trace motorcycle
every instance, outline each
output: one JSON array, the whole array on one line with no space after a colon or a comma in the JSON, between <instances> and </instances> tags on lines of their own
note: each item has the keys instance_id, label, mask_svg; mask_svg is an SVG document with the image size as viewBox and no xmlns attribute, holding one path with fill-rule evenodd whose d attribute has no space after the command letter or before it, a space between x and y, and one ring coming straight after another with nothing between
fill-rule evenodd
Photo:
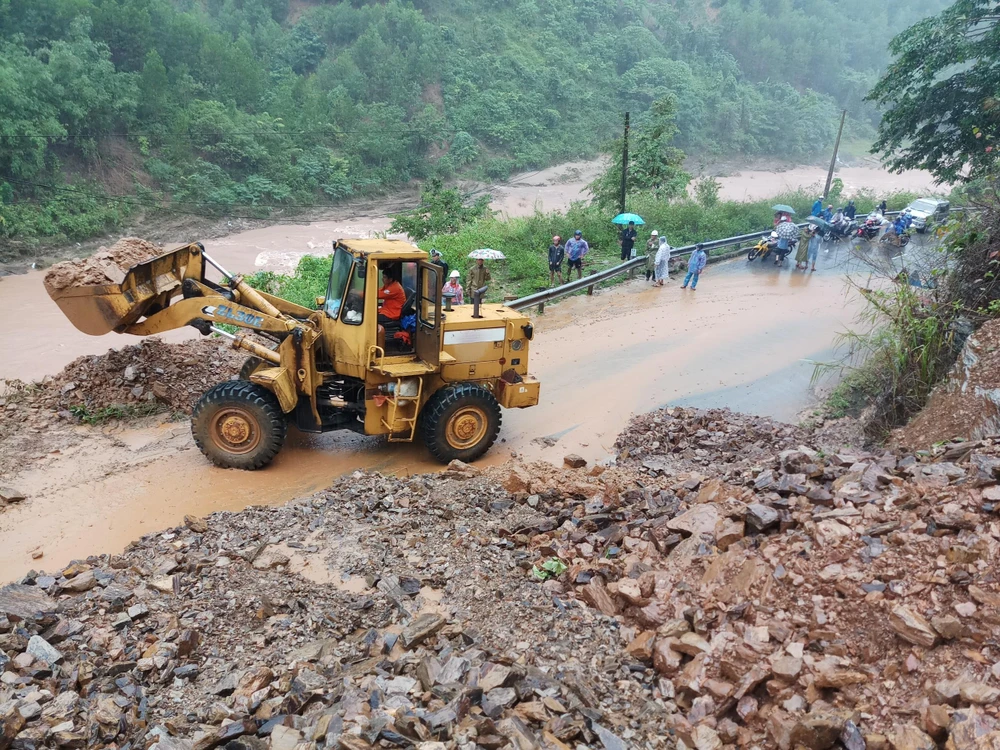
<instances>
[{"instance_id":1,"label":"motorcycle","mask_svg":"<svg viewBox=\"0 0 1000 750\"><path fill-rule=\"evenodd\" d=\"M859 223L855 220L851 220L839 225L830 224L828 229L822 236L822 240L836 242L854 237L857 233Z\"/></svg>"},{"instance_id":2,"label":"motorcycle","mask_svg":"<svg viewBox=\"0 0 1000 750\"><path fill-rule=\"evenodd\" d=\"M766 259L771 252L776 248L777 238L776 233L772 232L770 237L761 237L756 244L749 249L747 258L749 262L759 258Z\"/></svg>"},{"instance_id":3,"label":"motorcycle","mask_svg":"<svg viewBox=\"0 0 1000 750\"><path fill-rule=\"evenodd\" d=\"M773 251L775 253L779 262L783 262L788 255L794 252L799 240L790 240L788 250L782 251L777 248L778 237L776 232L772 232L770 236L763 237L753 246L748 251L748 261L752 261L759 258L763 261L767 259Z\"/></svg>"},{"instance_id":4,"label":"motorcycle","mask_svg":"<svg viewBox=\"0 0 1000 750\"><path fill-rule=\"evenodd\" d=\"M856 237L863 240L870 241L878 237L881 230L881 222L874 219L869 219L864 224L857 228Z\"/></svg>"},{"instance_id":5,"label":"motorcycle","mask_svg":"<svg viewBox=\"0 0 1000 750\"><path fill-rule=\"evenodd\" d=\"M895 232L890 233L890 232L885 233L879 240L879 245L890 244L900 247L905 247L910 241L911 237L910 232L905 230L897 236Z\"/></svg>"}]
</instances>

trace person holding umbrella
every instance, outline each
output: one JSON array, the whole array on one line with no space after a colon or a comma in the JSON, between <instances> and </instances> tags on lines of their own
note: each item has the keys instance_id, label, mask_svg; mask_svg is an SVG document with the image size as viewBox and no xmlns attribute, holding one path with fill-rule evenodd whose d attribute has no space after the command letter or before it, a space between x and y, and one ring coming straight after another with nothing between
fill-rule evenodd
<instances>
[{"instance_id":1,"label":"person holding umbrella","mask_svg":"<svg viewBox=\"0 0 1000 750\"><path fill-rule=\"evenodd\" d=\"M644 224L644 220L636 214L630 213L623 213L616 216L612 219L612 223L624 226L619 235L618 241L621 249L621 253L620 257L623 262L633 257L634 251L634 246L637 235L636 226Z\"/></svg>"},{"instance_id":2,"label":"person holding umbrella","mask_svg":"<svg viewBox=\"0 0 1000 750\"><path fill-rule=\"evenodd\" d=\"M470 253L469 257L475 259L477 263L468 270L467 275L468 297L474 302L476 298L475 295L476 290L488 286L492 278L491 273L484 263L485 259L505 259L503 253L487 248L475 250Z\"/></svg>"},{"instance_id":3,"label":"person holding umbrella","mask_svg":"<svg viewBox=\"0 0 1000 750\"><path fill-rule=\"evenodd\" d=\"M620 258L623 262L631 258L632 252L637 235L634 221L629 221L627 226L621 232L619 238L619 243L621 251Z\"/></svg>"},{"instance_id":4,"label":"person holding umbrella","mask_svg":"<svg viewBox=\"0 0 1000 750\"><path fill-rule=\"evenodd\" d=\"M774 262L775 266L783 262L790 251L790 244L798 237L799 231L795 224L789 220L788 216L782 216L781 220L778 225L776 231L778 235L777 250L777 256Z\"/></svg>"}]
</instances>

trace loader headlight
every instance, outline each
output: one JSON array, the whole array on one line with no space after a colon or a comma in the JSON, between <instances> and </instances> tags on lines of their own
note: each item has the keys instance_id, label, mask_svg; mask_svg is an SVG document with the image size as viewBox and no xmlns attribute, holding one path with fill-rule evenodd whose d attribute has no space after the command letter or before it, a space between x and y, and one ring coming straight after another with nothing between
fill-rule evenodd
<instances>
[{"instance_id":1,"label":"loader headlight","mask_svg":"<svg viewBox=\"0 0 1000 750\"><path fill-rule=\"evenodd\" d=\"M523 347L524 343L524 339L515 339L510 342L510 348L514 351L520 351Z\"/></svg>"},{"instance_id":2,"label":"loader headlight","mask_svg":"<svg viewBox=\"0 0 1000 750\"><path fill-rule=\"evenodd\" d=\"M522 326L523 331L526 339L530 341L533 337L533 326L530 322Z\"/></svg>"}]
</instances>

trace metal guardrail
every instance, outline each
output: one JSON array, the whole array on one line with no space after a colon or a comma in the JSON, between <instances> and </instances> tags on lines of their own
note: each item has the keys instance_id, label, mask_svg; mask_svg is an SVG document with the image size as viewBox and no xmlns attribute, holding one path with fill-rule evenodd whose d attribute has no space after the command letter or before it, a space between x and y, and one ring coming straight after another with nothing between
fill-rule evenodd
<instances>
[{"instance_id":1,"label":"metal guardrail","mask_svg":"<svg viewBox=\"0 0 1000 750\"><path fill-rule=\"evenodd\" d=\"M629 273L645 265L647 256L640 256L624 262L617 266L593 273L580 279L505 303L509 307L519 311L537 305L541 313L546 303L577 292L586 289L588 294L592 294L596 285L622 274ZM774 228L758 232L700 243L708 251L757 240L764 236L770 235ZM671 259L690 255L697 245L688 245L671 249ZM956 206L949 211L955 213L977 209ZM857 214L854 219L862 223L870 214ZM899 215L901 211L888 211L883 215L887 217ZM800 229L806 227L809 221L796 224Z\"/></svg>"}]
</instances>

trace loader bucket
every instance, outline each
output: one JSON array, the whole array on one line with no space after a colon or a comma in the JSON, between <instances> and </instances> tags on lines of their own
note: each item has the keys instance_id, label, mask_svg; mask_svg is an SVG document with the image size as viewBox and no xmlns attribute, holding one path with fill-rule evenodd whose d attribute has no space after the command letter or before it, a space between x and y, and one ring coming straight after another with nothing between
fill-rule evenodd
<instances>
[{"instance_id":1,"label":"loader bucket","mask_svg":"<svg viewBox=\"0 0 1000 750\"><path fill-rule=\"evenodd\" d=\"M171 297L179 293L184 279L190 277L201 280L203 276L202 246L195 243L132 266L119 284L70 286L62 289L47 288L48 294L78 330L90 335L101 335L114 331L121 332L128 326L168 305Z\"/></svg>"}]
</instances>

